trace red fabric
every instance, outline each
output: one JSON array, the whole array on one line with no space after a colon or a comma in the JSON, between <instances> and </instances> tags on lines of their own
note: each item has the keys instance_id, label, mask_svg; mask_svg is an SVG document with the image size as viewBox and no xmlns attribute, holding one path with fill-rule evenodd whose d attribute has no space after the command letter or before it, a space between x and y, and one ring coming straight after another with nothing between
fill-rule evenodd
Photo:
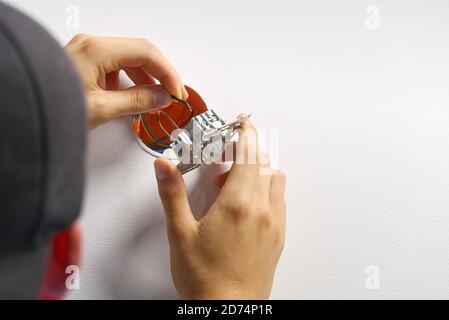
<instances>
[{"instance_id":1,"label":"red fabric","mask_svg":"<svg viewBox=\"0 0 449 320\"><path fill-rule=\"evenodd\" d=\"M81 234L78 224L74 224L68 229L56 234L53 240L53 245L50 252L48 265L39 296L40 299L45 300L62 300L67 290L66 285L66 280L69 275L66 272L66 268L71 265L79 265L80 260Z\"/></svg>"}]
</instances>

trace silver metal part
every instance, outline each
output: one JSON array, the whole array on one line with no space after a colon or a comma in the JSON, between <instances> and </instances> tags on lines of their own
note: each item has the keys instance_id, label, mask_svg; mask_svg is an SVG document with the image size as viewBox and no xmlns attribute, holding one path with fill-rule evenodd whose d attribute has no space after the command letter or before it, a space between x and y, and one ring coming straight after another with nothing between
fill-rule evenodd
<instances>
[{"instance_id":1,"label":"silver metal part","mask_svg":"<svg viewBox=\"0 0 449 320\"><path fill-rule=\"evenodd\" d=\"M234 121L227 123L217 115L215 111L211 109L191 119L185 130L179 133L170 146L177 158L178 162L177 166L181 173L184 174L197 168L204 164L211 164L219 161L221 158L226 146L242 123L246 121L251 116L241 116Z\"/></svg>"}]
</instances>

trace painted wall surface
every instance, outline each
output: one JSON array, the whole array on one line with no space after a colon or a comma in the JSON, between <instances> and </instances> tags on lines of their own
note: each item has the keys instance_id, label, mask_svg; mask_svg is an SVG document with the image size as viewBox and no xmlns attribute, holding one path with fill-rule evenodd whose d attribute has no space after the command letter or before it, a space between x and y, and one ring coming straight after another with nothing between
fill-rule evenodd
<instances>
[{"instance_id":1,"label":"painted wall surface","mask_svg":"<svg viewBox=\"0 0 449 320\"><path fill-rule=\"evenodd\" d=\"M272 294L275 299L319 298L449 298L449 39L449 1L376 0L342 1L154 1L8 0L44 24L64 44L77 32L104 35L146 37L157 45L177 68L186 82L198 90L208 104L228 120L242 112L251 113L258 128L277 130L279 138L279 165L287 174L288 223L285 249L278 268ZM70 293L69 298L177 298L171 281L164 217L157 194L151 157L138 146L130 130L129 119L123 118L90 132L86 193L82 219L85 235L85 255L81 275L81 288ZM215 192L210 186L215 171L208 169L188 175L187 181L192 203L200 215Z\"/></svg>"}]
</instances>

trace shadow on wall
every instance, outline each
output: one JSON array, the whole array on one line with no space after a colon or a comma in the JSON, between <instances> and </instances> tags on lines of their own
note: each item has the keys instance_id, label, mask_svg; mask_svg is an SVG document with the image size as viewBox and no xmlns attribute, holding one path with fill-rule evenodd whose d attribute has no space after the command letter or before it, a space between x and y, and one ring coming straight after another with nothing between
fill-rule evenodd
<instances>
[{"instance_id":1,"label":"shadow on wall","mask_svg":"<svg viewBox=\"0 0 449 320\"><path fill-rule=\"evenodd\" d=\"M114 299L177 299L178 296L171 282L169 260L169 254L167 241L165 231L165 223L161 214L161 218L145 225L117 253L120 257L117 264L111 268L109 273L105 274L107 278L105 282L109 284L109 295Z\"/></svg>"},{"instance_id":2,"label":"shadow on wall","mask_svg":"<svg viewBox=\"0 0 449 320\"><path fill-rule=\"evenodd\" d=\"M169 249L163 212L158 212L153 215L154 219L139 228L138 232L115 253L121 258L115 261L120 261L116 266L112 266L111 271L105 274L105 283L109 283L109 295L114 299L178 299L179 297L172 283L170 271L169 256ZM191 205L192 211L197 219L203 216L215 199L218 191L214 184L214 178L224 170L223 166L213 165L198 170L185 179L189 194L189 201Z\"/></svg>"}]
</instances>

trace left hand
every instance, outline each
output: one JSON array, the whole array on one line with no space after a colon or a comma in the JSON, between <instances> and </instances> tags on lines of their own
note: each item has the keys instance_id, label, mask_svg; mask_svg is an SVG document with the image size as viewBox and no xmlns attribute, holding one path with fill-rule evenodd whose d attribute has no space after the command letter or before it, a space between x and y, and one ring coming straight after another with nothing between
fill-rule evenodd
<instances>
[{"instance_id":1,"label":"left hand","mask_svg":"<svg viewBox=\"0 0 449 320\"><path fill-rule=\"evenodd\" d=\"M143 113L153 109L158 109L168 106L172 101L172 95L183 100L187 100L188 94L178 73L155 46L145 39L127 38L98 37L81 34L74 37L67 45L66 50L73 60L79 72L86 94L86 100L88 109L89 125L93 128L123 115ZM119 91L119 70L124 71L134 83L133 87ZM159 80L161 85L156 85L155 79Z\"/></svg>"},{"instance_id":2,"label":"left hand","mask_svg":"<svg viewBox=\"0 0 449 320\"><path fill-rule=\"evenodd\" d=\"M166 222L170 251L171 269L173 282L181 297L187 299L268 299L270 294L276 267L284 246L286 217L285 188L285 176L282 172L271 170L267 156L259 153L256 130L248 120L243 125L236 147L236 160L228 173L221 176L216 182L221 189L219 194L204 217L197 221L191 211L183 178L179 171L168 159L160 158L155 161L155 169L159 191L166 216Z\"/></svg>"}]
</instances>

